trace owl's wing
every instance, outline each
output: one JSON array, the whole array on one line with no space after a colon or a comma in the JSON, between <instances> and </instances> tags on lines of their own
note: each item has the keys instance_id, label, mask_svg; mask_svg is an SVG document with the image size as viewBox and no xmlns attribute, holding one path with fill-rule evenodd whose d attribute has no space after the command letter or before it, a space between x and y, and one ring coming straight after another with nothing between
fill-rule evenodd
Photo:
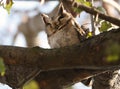
<instances>
[{"instance_id":1,"label":"owl's wing","mask_svg":"<svg viewBox=\"0 0 120 89\"><path fill-rule=\"evenodd\" d=\"M81 28L77 22L75 21L74 25L76 25L74 27L78 34L78 37L80 41L82 41L86 39L88 32L87 30L86 32L86 29Z\"/></svg>"}]
</instances>

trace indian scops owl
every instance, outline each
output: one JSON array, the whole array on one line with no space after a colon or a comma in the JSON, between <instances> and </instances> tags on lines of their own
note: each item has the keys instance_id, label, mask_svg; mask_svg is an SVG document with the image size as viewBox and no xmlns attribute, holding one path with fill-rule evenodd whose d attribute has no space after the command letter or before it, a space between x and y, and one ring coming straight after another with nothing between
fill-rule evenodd
<instances>
[{"instance_id":1,"label":"indian scops owl","mask_svg":"<svg viewBox=\"0 0 120 89\"><path fill-rule=\"evenodd\" d=\"M63 6L61 4L58 10L58 12L54 18L50 18L50 17L44 14L42 14L43 19L46 26L46 31L48 38L49 46L50 44L51 48L58 48L62 47L75 45L80 44L80 40L85 36L85 32L84 31L78 24L75 20L73 16L65 10Z\"/></svg>"}]
</instances>

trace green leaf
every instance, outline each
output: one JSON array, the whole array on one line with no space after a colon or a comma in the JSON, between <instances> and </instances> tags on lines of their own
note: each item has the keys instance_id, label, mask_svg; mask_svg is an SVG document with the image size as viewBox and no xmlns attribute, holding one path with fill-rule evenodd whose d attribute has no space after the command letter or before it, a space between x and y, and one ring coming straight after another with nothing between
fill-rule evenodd
<instances>
[{"instance_id":1,"label":"green leaf","mask_svg":"<svg viewBox=\"0 0 120 89\"><path fill-rule=\"evenodd\" d=\"M82 13L80 12L84 11L78 8L75 8L74 6L73 10L78 13Z\"/></svg>"},{"instance_id":2,"label":"green leaf","mask_svg":"<svg viewBox=\"0 0 120 89\"><path fill-rule=\"evenodd\" d=\"M83 5L90 7L92 7L92 3L87 1L83 3L85 4Z\"/></svg>"},{"instance_id":3,"label":"green leaf","mask_svg":"<svg viewBox=\"0 0 120 89\"><path fill-rule=\"evenodd\" d=\"M85 0L74 0L77 2L89 7L92 7L92 3Z\"/></svg>"},{"instance_id":4,"label":"green leaf","mask_svg":"<svg viewBox=\"0 0 120 89\"><path fill-rule=\"evenodd\" d=\"M97 10L104 14L106 14L106 10L102 7L100 6L96 8Z\"/></svg>"},{"instance_id":5,"label":"green leaf","mask_svg":"<svg viewBox=\"0 0 120 89\"><path fill-rule=\"evenodd\" d=\"M109 55L107 58L107 62L114 62L118 60L119 58L119 56L117 55Z\"/></svg>"},{"instance_id":6,"label":"green leaf","mask_svg":"<svg viewBox=\"0 0 120 89\"><path fill-rule=\"evenodd\" d=\"M92 6L91 2L89 2L85 0L75 0L75 1L84 5L87 6L91 7ZM83 11L82 9L78 8L73 8L75 12L80 13Z\"/></svg>"},{"instance_id":7,"label":"green leaf","mask_svg":"<svg viewBox=\"0 0 120 89\"><path fill-rule=\"evenodd\" d=\"M107 58L106 57L107 62L114 62L119 60L120 58L120 52L119 48L120 50L120 45L117 43L111 42L110 41L109 46L106 50Z\"/></svg>"},{"instance_id":8,"label":"green leaf","mask_svg":"<svg viewBox=\"0 0 120 89\"><path fill-rule=\"evenodd\" d=\"M102 21L101 24L101 26L99 30L101 32L107 31L108 29L112 27L111 23L110 23L106 21Z\"/></svg>"},{"instance_id":9,"label":"green leaf","mask_svg":"<svg viewBox=\"0 0 120 89\"><path fill-rule=\"evenodd\" d=\"M87 34L87 38L92 37L92 35L93 37L92 32L90 32Z\"/></svg>"},{"instance_id":10,"label":"green leaf","mask_svg":"<svg viewBox=\"0 0 120 89\"><path fill-rule=\"evenodd\" d=\"M0 58L0 72L1 76L4 76L5 72L6 69L2 58Z\"/></svg>"},{"instance_id":11,"label":"green leaf","mask_svg":"<svg viewBox=\"0 0 120 89\"><path fill-rule=\"evenodd\" d=\"M6 0L6 3L4 7L7 11L9 15L10 14L10 10L11 10L13 4L13 0Z\"/></svg>"},{"instance_id":12,"label":"green leaf","mask_svg":"<svg viewBox=\"0 0 120 89\"><path fill-rule=\"evenodd\" d=\"M83 3L87 0L74 0L79 3Z\"/></svg>"},{"instance_id":13,"label":"green leaf","mask_svg":"<svg viewBox=\"0 0 120 89\"><path fill-rule=\"evenodd\" d=\"M23 89L39 89L39 86L37 82L33 80L31 81L27 84L24 85Z\"/></svg>"}]
</instances>

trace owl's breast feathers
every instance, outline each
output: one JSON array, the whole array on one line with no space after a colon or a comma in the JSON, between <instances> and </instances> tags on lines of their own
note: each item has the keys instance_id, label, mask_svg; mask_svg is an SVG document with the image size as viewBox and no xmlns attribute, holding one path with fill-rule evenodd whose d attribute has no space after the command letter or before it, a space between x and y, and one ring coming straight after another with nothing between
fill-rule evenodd
<instances>
[{"instance_id":1,"label":"owl's breast feathers","mask_svg":"<svg viewBox=\"0 0 120 89\"><path fill-rule=\"evenodd\" d=\"M56 29L54 33L50 36L48 37L49 43L52 49L53 48L57 48L67 46L77 45L80 44L80 40L84 39L82 38L85 34L84 30L82 28L81 29L77 23L76 24L72 18L71 20L68 21L70 22L67 22L61 26L58 27L61 29Z\"/></svg>"},{"instance_id":2,"label":"owl's breast feathers","mask_svg":"<svg viewBox=\"0 0 120 89\"><path fill-rule=\"evenodd\" d=\"M84 38L85 34L84 30L81 28L75 20L73 16L65 10L62 4L61 4L59 8L57 16L53 18L51 18L48 16L43 14L42 16L45 24L46 26L46 32L48 37L48 41L51 47L52 48L56 48L68 46L76 45L80 44L80 41Z\"/></svg>"}]
</instances>

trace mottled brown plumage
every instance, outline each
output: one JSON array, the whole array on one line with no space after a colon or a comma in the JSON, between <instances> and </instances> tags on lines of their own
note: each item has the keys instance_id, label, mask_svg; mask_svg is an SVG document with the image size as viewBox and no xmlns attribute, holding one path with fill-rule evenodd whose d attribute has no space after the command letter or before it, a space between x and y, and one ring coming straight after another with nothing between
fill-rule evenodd
<instances>
[{"instance_id":1,"label":"mottled brown plumage","mask_svg":"<svg viewBox=\"0 0 120 89\"><path fill-rule=\"evenodd\" d=\"M66 11L63 7L64 6L60 5L58 12L53 18L51 18L48 16L44 14L42 15L44 22L46 26L46 32L48 37L48 41L52 49L53 48L58 48L66 46L70 46L80 44L80 40L82 40L85 35L85 34L84 30L80 27L71 14L67 12Z\"/></svg>"}]
</instances>

